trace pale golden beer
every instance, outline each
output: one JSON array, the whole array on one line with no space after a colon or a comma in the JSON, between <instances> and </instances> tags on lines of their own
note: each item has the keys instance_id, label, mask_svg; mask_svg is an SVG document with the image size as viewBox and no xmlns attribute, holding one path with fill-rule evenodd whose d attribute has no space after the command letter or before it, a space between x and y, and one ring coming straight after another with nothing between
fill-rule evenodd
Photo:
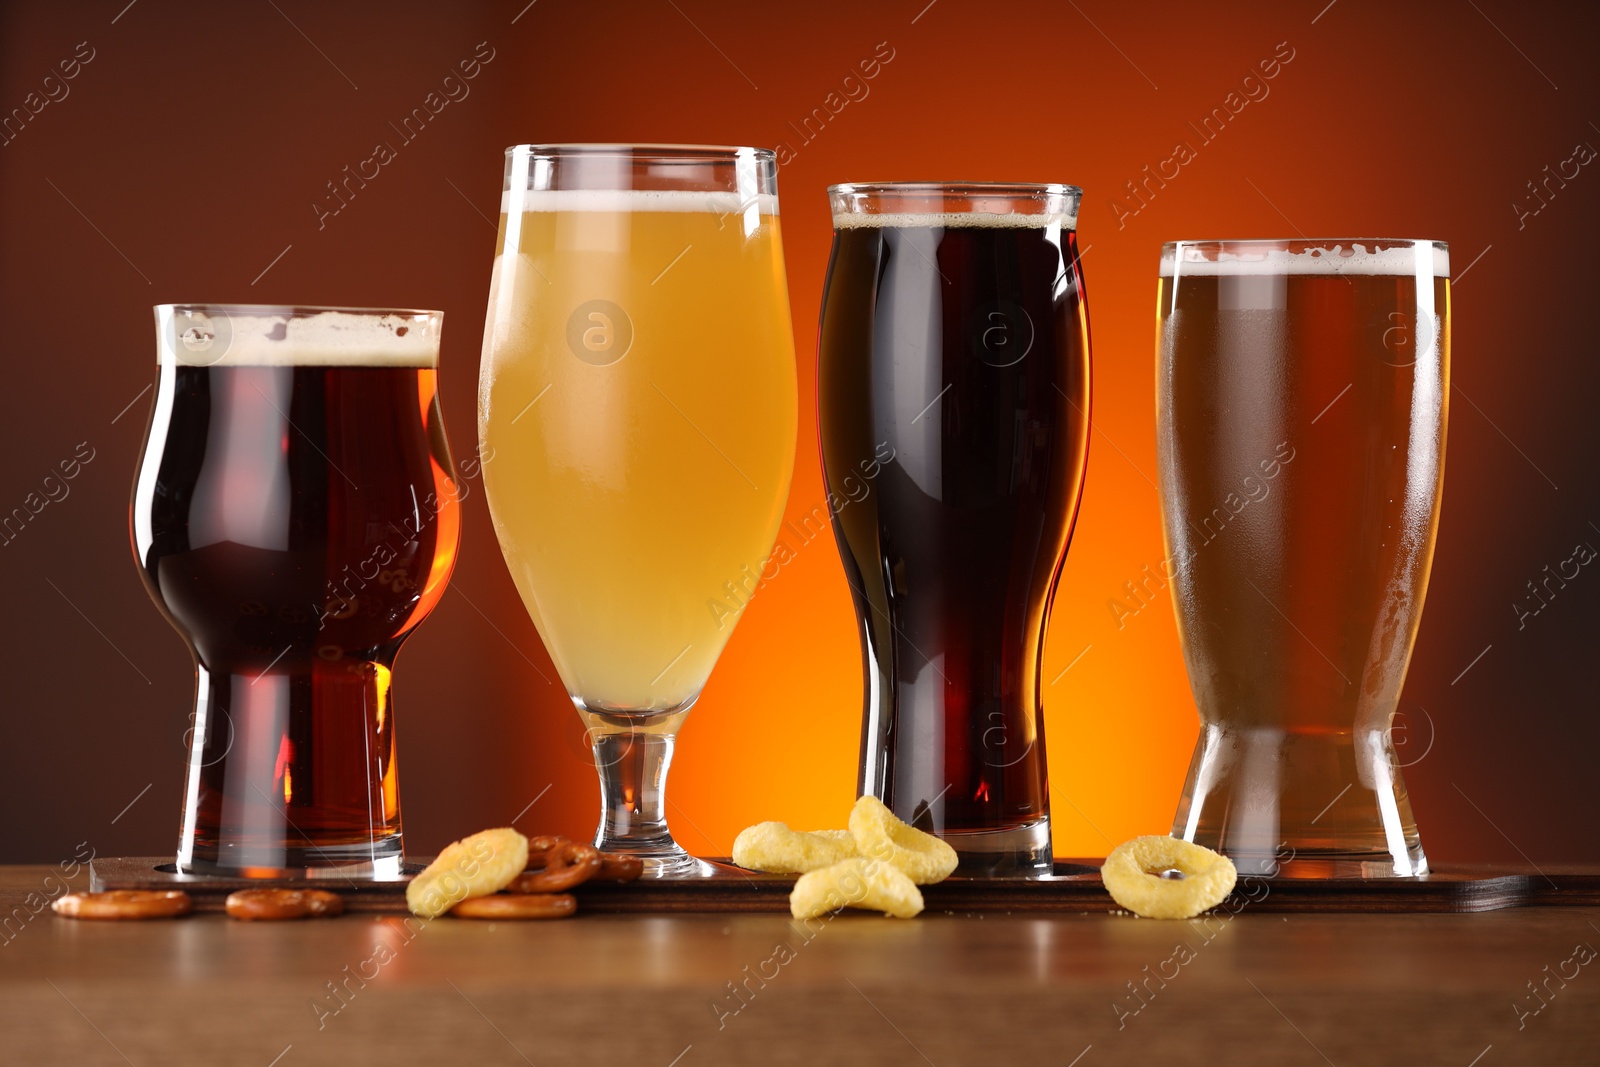
<instances>
[{"instance_id":1,"label":"pale golden beer","mask_svg":"<svg viewBox=\"0 0 1600 1067\"><path fill-rule=\"evenodd\" d=\"M513 149L488 311L480 384L480 435L487 500L510 573L566 687L595 734L668 735L698 695L751 595L779 528L791 480L797 424L797 384L777 207L766 154L705 158L718 150L575 147ZM720 168L730 187L684 188Z\"/></svg>"},{"instance_id":2,"label":"pale golden beer","mask_svg":"<svg viewBox=\"0 0 1600 1067\"><path fill-rule=\"evenodd\" d=\"M796 377L775 204L752 212L753 231L745 235L735 193L719 198L690 193L531 193L520 216L505 221L494 270L480 403L485 479L495 523L514 581L568 689L594 707L665 710L697 695L733 628L747 568L759 574L781 520L793 466L796 422ZM591 298L608 294L609 308Z\"/></svg>"}]
</instances>

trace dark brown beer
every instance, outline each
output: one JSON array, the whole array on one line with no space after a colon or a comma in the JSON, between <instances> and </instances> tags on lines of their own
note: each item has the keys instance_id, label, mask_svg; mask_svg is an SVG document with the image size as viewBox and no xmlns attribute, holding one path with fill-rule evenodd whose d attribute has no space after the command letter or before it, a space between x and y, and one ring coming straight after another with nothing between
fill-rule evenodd
<instances>
[{"instance_id":1,"label":"dark brown beer","mask_svg":"<svg viewBox=\"0 0 1600 1067\"><path fill-rule=\"evenodd\" d=\"M963 871L1017 873L1049 866L1049 801L1039 680L1046 619L1076 514L1086 459L1090 353L1074 231L1040 216L971 214L849 220L840 216L821 317L819 399L823 460L835 503L834 528L860 625L866 686L860 792L878 794L900 817L944 837L963 854Z\"/></svg>"},{"instance_id":2,"label":"dark brown beer","mask_svg":"<svg viewBox=\"0 0 1600 1067\"><path fill-rule=\"evenodd\" d=\"M148 589L195 651L199 671L179 865L194 870L285 869L399 862L400 828L390 676L398 646L442 596L458 543L459 507L436 402L434 366L376 365L368 364L164 366L133 507L135 546Z\"/></svg>"},{"instance_id":3,"label":"dark brown beer","mask_svg":"<svg viewBox=\"0 0 1600 1067\"><path fill-rule=\"evenodd\" d=\"M1283 844L1296 856L1285 872L1312 876L1422 873L1426 866L1389 734L1421 614L1437 529L1448 399L1448 284L1445 254L1427 242L1241 244L1168 247L1159 292L1158 404L1163 507L1176 616L1203 729L1172 833L1230 853L1243 871L1271 870Z\"/></svg>"}]
</instances>

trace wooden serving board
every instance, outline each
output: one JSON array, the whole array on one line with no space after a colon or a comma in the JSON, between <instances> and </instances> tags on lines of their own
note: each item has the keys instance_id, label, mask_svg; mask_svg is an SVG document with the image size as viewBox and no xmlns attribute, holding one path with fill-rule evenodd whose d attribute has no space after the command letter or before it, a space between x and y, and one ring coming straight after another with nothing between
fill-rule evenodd
<instances>
[{"instance_id":1,"label":"wooden serving board","mask_svg":"<svg viewBox=\"0 0 1600 1067\"><path fill-rule=\"evenodd\" d=\"M1357 913L1369 912L1468 913L1523 906L1600 906L1600 867L1561 867L1537 871L1530 869L1447 868L1419 878L1298 880L1243 877L1225 908L1231 911ZM720 863L714 876L679 880L642 880L630 883L588 882L577 889L581 911L596 913L786 913L794 877L753 873ZM1052 876L1034 880L955 877L923 889L928 913L1107 913L1120 910L1101 885L1097 860L1058 860ZM312 886L341 893L350 913L405 913L405 881L365 882L334 877L311 880L268 880L176 874L170 859L159 857L96 858L91 864L91 889L183 889L193 897L198 912L221 912L227 893L244 888ZM421 862L406 864L408 877L421 869Z\"/></svg>"}]
</instances>

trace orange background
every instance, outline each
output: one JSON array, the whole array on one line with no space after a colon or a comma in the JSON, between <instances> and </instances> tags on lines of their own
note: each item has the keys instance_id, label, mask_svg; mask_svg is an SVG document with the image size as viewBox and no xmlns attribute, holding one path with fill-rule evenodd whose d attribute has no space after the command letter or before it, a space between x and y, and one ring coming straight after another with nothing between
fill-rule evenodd
<instances>
[{"instance_id":1,"label":"orange background","mask_svg":"<svg viewBox=\"0 0 1600 1067\"><path fill-rule=\"evenodd\" d=\"M1050 627L1045 669L1045 698L1057 854L1101 855L1112 841L1168 828L1197 726L1167 598L1157 597L1119 628L1107 603L1162 554L1155 475L1152 333L1157 248L1163 239L1360 234L1449 240L1456 277L1455 376L1443 521L1431 595L1404 700L1402 751L1426 848L1437 861L1598 859L1594 651L1600 575L1584 571L1521 628L1512 604L1582 539L1600 546L1592 304L1600 178L1586 167L1525 218L1511 205L1580 142L1598 145L1593 12L1495 3L1057 4L952 0L781 6L693 0L620 6L570 3L205 5L115 1L79 5L15 4L0 14L0 108L18 107L83 40L95 57L0 150L0 293L8 391L0 512L15 506L81 440L96 450L67 499L51 505L0 551L9 599L3 646L5 743L0 746L0 861L57 859L86 838L102 853L171 853L176 835L192 674L186 650L145 597L127 546L127 496L149 406L154 302L231 301L441 307L447 312L441 388L456 459L472 456L477 367L505 145L533 141L662 141L790 146L779 180L803 399L791 518L822 500L814 411L815 327L830 237L823 186L840 180L975 179L1070 182L1086 189L1080 225L1094 342L1094 422L1087 489ZM588 834L599 802L580 727L509 581L476 482L469 483L462 554L450 591L398 661L398 718L407 841L419 853L489 824ZM862 684L852 611L835 550L825 538L805 547L749 608L684 733L670 787L672 824L690 850L725 855L738 828L761 819L839 826L853 794ZM485 40L495 57L341 212L320 221L311 204ZM1283 42L1294 57L1210 144L1191 130ZM883 41L894 57L808 142L794 129ZM1182 139L1197 155L1141 206L1123 188Z\"/></svg>"}]
</instances>

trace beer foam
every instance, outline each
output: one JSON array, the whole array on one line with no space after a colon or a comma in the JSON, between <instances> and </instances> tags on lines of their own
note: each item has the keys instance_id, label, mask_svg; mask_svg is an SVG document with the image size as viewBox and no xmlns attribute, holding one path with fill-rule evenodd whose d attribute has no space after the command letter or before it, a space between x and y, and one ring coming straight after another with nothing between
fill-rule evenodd
<instances>
[{"instance_id":1,"label":"beer foam","mask_svg":"<svg viewBox=\"0 0 1600 1067\"><path fill-rule=\"evenodd\" d=\"M758 194L748 197L729 191L703 192L688 190L530 190L520 194L520 211L525 212L699 212L716 215L739 215L755 204L763 215L779 215L778 200L776 194ZM511 211L513 192L508 190L502 194L501 214Z\"/></svg>"},{"instance_id":2,"label":"beer foam","mask_svg":"<svg viewBox=\"0 0 1600 1067\"><path fill-rule=\"evenodd\" d=\"M1280 248L1265 247L1243 251L1219 251L1214 258L1207 258L1196 245L1179 244L1162 247L1159 276L1171 278L1176 275L1199 276L1357 275L1366 276L1415 276L1420 268L1438 278L1449 278L1449 253L1446 247L1426 241L1410 242L1374 241L1351 243L1347 246L1331 242L1322 247L1295 252Z\"/></svg>"},{"instance_id":3,"label":"beer foam","mask_svg":"<svg viewBox=\"0 0 1600 1067\"><path fill-rule=\"evenodd\" d=\"M832 216L835 229L874 228L967 228L1022 229L1044 228L1053 225L1069 230L1075 229L1077 213L1058 212L1037 214L980 212L907 212L875 213L837 212Z\"/></svg>"},{"instance_id":4,"label":"beer foam","mask_svg":"<svg viewBox=\"0 0 1600 1067\"><path fill-rule=\"evenodd\" d=\"M177 310L161 306L158 333L162 363L170 359L179 366L234 366L383 367L436 368L440 335L437 322L419 321L416 316L396 314L376 315L330 310L307 315L272 314L268 309L230 312L227 308Z\"/></svg>"}]
</instances>

